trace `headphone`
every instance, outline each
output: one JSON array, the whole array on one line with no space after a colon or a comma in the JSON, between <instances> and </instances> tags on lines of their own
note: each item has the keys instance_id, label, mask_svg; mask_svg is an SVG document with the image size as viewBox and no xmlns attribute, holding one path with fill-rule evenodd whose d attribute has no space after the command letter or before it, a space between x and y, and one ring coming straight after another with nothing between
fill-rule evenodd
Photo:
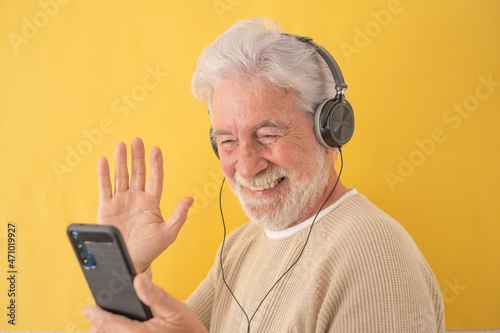
<instances>
[{"instance_id":1,"label":"headphone","mask_svg":"<svg viewBox=\"0 0 500 333\"><path fill-rule=\"evenodd\" d=\"M309 37L284 34L282 35L293 36L299 40L312 46L315 50L327 64L334 78L336 92L336 96L321 103L315 111L314 120L314 126L317 139L320 144L329 148L339 148L346 144L352 137L354 130L354 115L352 107L349 102L345 99L345 92L347 85L344 80L341 70L337 63L330 53L323 47L317 44ZM212 127L210 130L210 139L212 148L217 158L219 158L218 145L212 137Z\"/></svg>"}]
</instances>

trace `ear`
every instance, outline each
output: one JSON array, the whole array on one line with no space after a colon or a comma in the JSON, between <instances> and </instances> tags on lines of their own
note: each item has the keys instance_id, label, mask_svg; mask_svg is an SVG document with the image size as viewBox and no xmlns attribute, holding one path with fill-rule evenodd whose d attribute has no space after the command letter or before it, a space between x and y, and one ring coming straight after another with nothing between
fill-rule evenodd
<instances>
[{"instance_id":1,"label":"ear","mask_svg":"<svg viewBox=\"0 0 500 333\"><path fill-rule=\"evenodd\" d=\"M334 156L334 157L338 156L339 153L338 148L339 147L330 148L332 147L324 147L325 151L327 156Z\"/></svg>"},{"instance_id":2,"label":"ear","mask_svg":"<svg viewBox=\"0 0 500 333\"><path fill-rule=\"evenodd\" d=\"M339 156L339 151L338 147L332 148L330 148L324 147L326 153L326 157L325 157L331 166L335 167L335 165Z\"/></svg>"}]
</instances>

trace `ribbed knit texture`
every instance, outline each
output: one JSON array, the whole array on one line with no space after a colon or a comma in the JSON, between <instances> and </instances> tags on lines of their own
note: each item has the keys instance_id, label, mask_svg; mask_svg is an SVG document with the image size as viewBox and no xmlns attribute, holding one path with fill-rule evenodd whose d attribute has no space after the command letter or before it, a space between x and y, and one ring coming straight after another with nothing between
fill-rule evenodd
<instances>
[{"instance_id":1,"label":"ribbed knit texture","mask_svg":"<svg viewBox=\"0 0 500 333\"><path fill-rule=\"evenodd\" d=\"M315 223L309 242L303 255L295 267L281 280L261 306L251 323L251 332L420 332L424 333L444 332L444 311L440 290L432 271L412 239L399 223L370 203L363 195L355 194ZM280 239L268 239L262 228L252 223L247 223L230 234L226 240L223 256L223 264L226 280L250 318L265 295L276 281L297 257L305 242L309 228L301 230L291 236ZM207 277L186 302L210 332L247 333L247 320L223 283L218 255Z\"/></svg>"}]
</instances>

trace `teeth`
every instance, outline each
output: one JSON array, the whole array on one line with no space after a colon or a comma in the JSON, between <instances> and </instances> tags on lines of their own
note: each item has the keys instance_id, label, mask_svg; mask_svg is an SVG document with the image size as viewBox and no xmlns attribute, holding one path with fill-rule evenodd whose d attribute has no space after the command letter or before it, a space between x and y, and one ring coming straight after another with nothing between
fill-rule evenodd
<instances>
[{"instance_id":1,"label":"teeth","mask_svg":"<svg viewBox=\"0 0 500 333\"><path fill-rule=\"evenodd\" d=\"M253 191L260 191L265 190L271 188L273 188L285 178L280 178L282 179L279 179L267 184L255 187L249 186L248 188L252 190Z\"/></svg>"}]
</instances>

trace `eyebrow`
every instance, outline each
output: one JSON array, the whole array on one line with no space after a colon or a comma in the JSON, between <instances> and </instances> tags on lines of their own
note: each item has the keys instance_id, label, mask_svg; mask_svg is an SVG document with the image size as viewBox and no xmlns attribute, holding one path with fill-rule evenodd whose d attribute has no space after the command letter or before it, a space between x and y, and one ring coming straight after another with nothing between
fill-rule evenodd
<instances>
[{"instance_id":1,"label":"eyebrow","mask_svg":"<svg viewBox=\"0 0 500 333\"><path fill-rule=\"evenodd\" d=\"M232 134L228 131L222 130L217 130L215 131L211 131L210 136L214 139L221 135L230 135Z\"/></svg>"},{"instance_id":2,"label":"eyebrow","mask_svg":"<svg viewBox=\"0 0 500 333\"><path fill-rule=\"evenodd\" d=\"M289 128L289 126L279 123L273 120L267 120L263 122L254 127L254 130L257 130L261 128L265 128L268 127L282 129L280 130L287 131Z\"/></svg>"}]
</instances>

